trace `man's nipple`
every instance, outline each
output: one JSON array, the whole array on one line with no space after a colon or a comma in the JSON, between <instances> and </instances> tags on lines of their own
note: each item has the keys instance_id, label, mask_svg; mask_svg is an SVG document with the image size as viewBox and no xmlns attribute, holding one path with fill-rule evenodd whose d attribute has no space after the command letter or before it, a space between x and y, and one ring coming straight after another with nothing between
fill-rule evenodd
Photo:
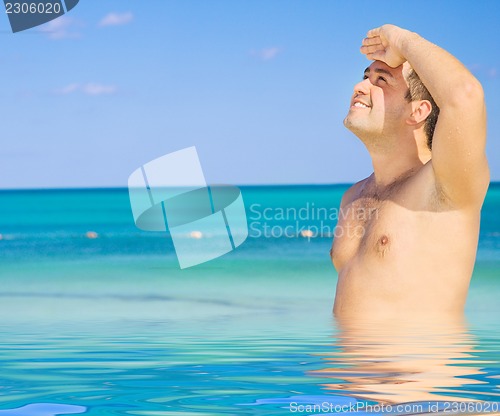
<instances>
[{"instance_id":1,"label":"man's nipple","mask_svg":"<svg viewBox=\"0 0 500 416\"><path fill-rule=\"evenodd\" d=\"M384 234L378 239L377 244L377 250L380 256L381 254L382 258L388 250L389 248L389 238L388 236Z\"/></svg>"}]
</instances>

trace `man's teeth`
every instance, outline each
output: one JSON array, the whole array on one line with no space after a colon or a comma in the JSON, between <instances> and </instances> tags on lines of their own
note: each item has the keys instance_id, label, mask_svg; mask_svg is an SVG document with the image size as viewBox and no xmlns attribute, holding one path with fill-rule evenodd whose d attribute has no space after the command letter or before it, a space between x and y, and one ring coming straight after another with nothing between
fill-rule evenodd
<instances>
[{"instance_id":1,"label":"man's teeth","mask_svg":"<svg viewBox=\"0 0 500 416\"><path fill-rule=\"evenodd\" d=\"M354 102L354 107L366 108L370 108L368 106L360 102L356 102L355 104Z\"/></svg>"}]
</instances>

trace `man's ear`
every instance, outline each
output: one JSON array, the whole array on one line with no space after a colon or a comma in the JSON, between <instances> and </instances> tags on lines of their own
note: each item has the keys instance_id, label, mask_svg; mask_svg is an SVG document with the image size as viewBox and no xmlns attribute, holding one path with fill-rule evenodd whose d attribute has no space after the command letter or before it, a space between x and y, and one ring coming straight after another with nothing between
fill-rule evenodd
<instances>
[{"instance_id":1,"label":"man's ear","mask_svg":"<svg viewBox=\"0 0 500 416\"><path fill-rule=\"evenodd\" d=\"M409 125L416 125L426 120L432 110L432 104L427 100L418 100L411 102L412 106L412 112L410 116L405 122Z\"/></svg>"}]
</instances>

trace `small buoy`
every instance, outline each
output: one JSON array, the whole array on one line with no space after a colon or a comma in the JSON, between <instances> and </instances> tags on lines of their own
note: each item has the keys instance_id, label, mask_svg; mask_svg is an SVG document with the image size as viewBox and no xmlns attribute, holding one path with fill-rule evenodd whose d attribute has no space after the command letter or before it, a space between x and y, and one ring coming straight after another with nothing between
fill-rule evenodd
<instances>
[{"instance_id":1,"label":"small buoy","mask_svg":"<svg viewBox=\"0 0 500 416\"><path fill-rule=\"evenodd\" d=\"M309 238L314 236L312 231L310 230L302 230L301 233L300 233L302 237L306 237Z\"/></svg>"},{"instance_id":2,"label":"small buoy","mask_svg":"<svg viewBox=\"0 0 500 416\"><path fill-rule=\"evenodd\" d=\"M196 239L201 239L203 236L202 232L198 231L193 231L190 233L190 237Z\"/></svg>"},{"instance_id":3,"label":"small buoy","mask_svg":"<svg viewBox=\"0 0 500 416\"><path fill-rule=\"evenodd\" d=\"M98 234L96 232L92 231L88 231L86 234L86 237L90 239L94 239L98 238Z\"/></svg>"}]
</instances>

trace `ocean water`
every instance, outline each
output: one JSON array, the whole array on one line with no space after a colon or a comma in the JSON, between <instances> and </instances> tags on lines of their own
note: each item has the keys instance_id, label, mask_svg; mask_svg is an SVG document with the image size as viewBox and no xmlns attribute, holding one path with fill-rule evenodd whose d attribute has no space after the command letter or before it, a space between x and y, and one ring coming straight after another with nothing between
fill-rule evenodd
<instances>
[{"instance_id":1,"label":"ocean water","mask_svg":"<svg viewBox=\"0 0 500 416\"><path fill-rule=\"evenodd\" d=\"M212 261L181 271L168 233L141 231L134 226L127 189L35 191L0 191L0 335L0 416L42 416L60 414L118 415L266 415L313 414L500 414L500 188L500 184L491 184L484 206L477 262L469 293L465 322L413 324L406 322L344 324L334 320L331 314L337 277L328 256L338 207L345 186L311 186L241 187L250 229L248 241L234 251Z\"/></svg>"}]
</instances>

